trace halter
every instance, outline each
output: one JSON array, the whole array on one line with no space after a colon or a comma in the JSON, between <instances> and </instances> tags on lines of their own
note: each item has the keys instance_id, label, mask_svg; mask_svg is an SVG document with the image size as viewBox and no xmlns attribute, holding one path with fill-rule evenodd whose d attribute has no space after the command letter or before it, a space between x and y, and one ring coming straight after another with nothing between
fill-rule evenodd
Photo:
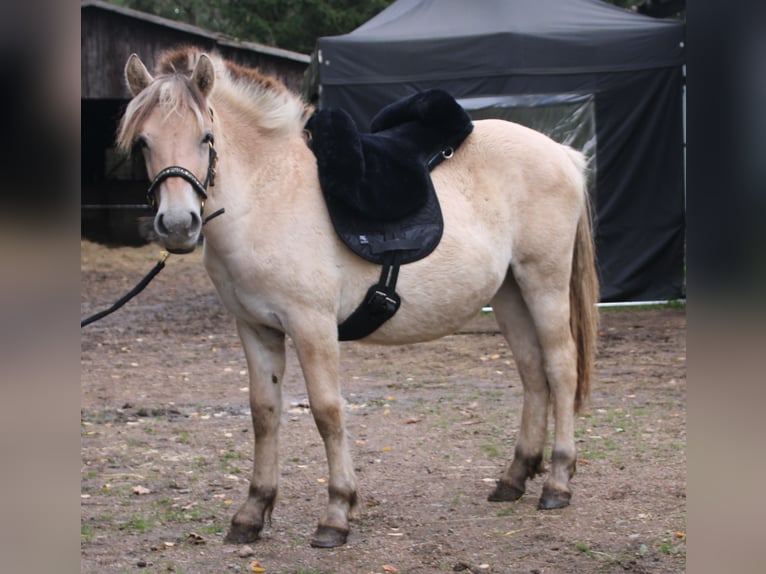
<instances>
[{"instance_id":1,"label":"halter","mask_svg":"<svg viewBox=\"0 0 766 574\"><path fill-rule=\"evenodd\" d=\"M212 137L208 142L209 146L209 156L208 167L205 181L201 182L190 170L180 166L170 166L163 169L158 173L152 181L147 191L147 201L153 209L157 210L156 191L157 187L166 179L173 177L179 177L185 180L190 184L201 200L201 206L200 215L204 213L205 202L208 198L207 191L208 186L214 186L218 156L214 146L214 141ZM224 208L221 208L203 220L203 225L215 217L224 213ZM213 120L213 109L209 108L210 119Z\"/></svg>"},{"instance_id":2,"label":"halter","mask_svg":"<svg viewBox=\"0 0 766 574\"><path fill-rule=\"evenodd\" d=\"M156 209L156 189L164 180L173 177L179 177L191 184L196 193L200 196L202 203L202 210L207 196L207 190L208 186L214 186L217 160L218 159L212 138L209 142L209 160L206 178L203 184L190 170L180 166L170 166L163 169L157 174L151 183L147 191L147 201L152 208Z\"/></svg>"}]
</instances>

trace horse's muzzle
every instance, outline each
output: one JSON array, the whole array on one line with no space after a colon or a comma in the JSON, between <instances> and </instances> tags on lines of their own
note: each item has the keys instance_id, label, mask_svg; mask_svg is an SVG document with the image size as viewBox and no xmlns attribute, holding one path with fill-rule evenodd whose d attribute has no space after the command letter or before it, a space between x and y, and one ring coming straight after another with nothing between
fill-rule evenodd
<instances>
[{"instance_id":1,"label":"horse's muzzle","mask_svg":"<svg viewBox=\"0 0 766 574\"><path fill-rule=\"evenodd\" d=\"M182 210L160 210L155 217L154 227L160 241L167 250L172 253L188 253L194 250L197 244L201 230L202 224L201 216L194 211Z\"/></svg>"}]
</instances>

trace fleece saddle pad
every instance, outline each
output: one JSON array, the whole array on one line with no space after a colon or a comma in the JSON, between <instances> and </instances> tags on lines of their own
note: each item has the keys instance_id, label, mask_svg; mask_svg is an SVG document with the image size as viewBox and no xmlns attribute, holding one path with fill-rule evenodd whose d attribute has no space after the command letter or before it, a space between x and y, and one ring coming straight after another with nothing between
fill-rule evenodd
<instances>
[{"instance_id":1,"label":"fleece saddle pad","mask_svg":"<svg viewBox=\"0 0 766 574\"><path fill-rule=\"evenodd\" d=\"M310 135L309 144L317 159L319 180L335 230L346 245L361 257L378 264L390 262L391 251L397 252L397 261L402 264L413 262L430 254L441 239L443 223L440 207L431 180L430 171L443 160L449 158L473 129L470 117L449 94L441 90L430 90L418 93L385 107L371 120L371 133L360 133L351 117L341 109L326 109L315 112L305 126Z\"/></svg>"}]
</instances>

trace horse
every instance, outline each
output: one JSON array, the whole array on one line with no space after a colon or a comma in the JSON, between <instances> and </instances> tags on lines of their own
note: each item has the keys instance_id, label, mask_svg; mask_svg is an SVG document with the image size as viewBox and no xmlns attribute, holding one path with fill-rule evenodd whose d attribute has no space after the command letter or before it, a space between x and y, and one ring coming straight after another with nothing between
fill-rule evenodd
<instances>
[{"instance_id":1,"label":"horse","mask_svg":"<svg viewBox=\"0 0 766 574\"><path fill-rule=\"evenodd\" d=\"M194 48L182 47L160 54L154 76L135 53L125 65L125 78L132 96L119 123L116 140L122 151L141 150L150 180L150 200L155 206L154 227L160 243L171 253L189 253L202 243L204 265L225 307L233 314L248 366L250 407L254 436L253 467L247 498L232 517L226 543L248 543L257 540L274 507L278 489L278 444L287 335L292 339L307 390L311 412L324 443L329 470L328 501L309 544L325 549L345 544L358 507L357 484L345 428L339 376L338 324L351 314L381 269L351 252L335 234L318 181L316 158L307 144L304 126L313 109L276 78ZM547 472L543 455L548 433L549 405L555 420L550 465L537 508L545 510L566 507L571 499L570 481L576 469L574 417L588 396L596 346L598 285L583 155L523 126L500 119L475 120L473 130L451 157L434 168L430 175L443 214L444 231L438 246L425 258L402 266L397 289L401 297L399 312L360 342L389 345L432 340L455 332L489 303L513 354L523 385L521 425L512 460L487 498L491 501L514 501L524 494L526 481Z\"/></svg>"}]
</instances>

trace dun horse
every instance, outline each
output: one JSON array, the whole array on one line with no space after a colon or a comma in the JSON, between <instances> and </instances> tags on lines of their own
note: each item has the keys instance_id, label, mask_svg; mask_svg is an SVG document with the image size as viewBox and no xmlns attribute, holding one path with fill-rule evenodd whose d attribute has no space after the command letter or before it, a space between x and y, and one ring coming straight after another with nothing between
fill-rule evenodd
<instances>
[{"instance_id":1,"label":"dun horse","mask_svg":"<svg viewBox=\"0 0 766 574\"><path fill-rule=\"evenodd\" d=\"M157 210L154 225L161 243L171 252L192 252L204 227L204 264L227 309L234 314L249 369L249 397L255 440L252 475L247 499L233 516L227 540L238 544L256 540L275 503L278 485L278 448L286 335L292 338L305 380L312 414L325 445L329 471L329 501L310 543L316 547L344 545L357 501L357 484L345 429L339 377L338 325L353 312L380 274L380 267L353 254L335 234L320 187L316 158L307 144L303 129L311 110L277 80L190 48L162 54L154 77L134 53L126 64L126 80L133 95L119 127L118 143L123 149L141 148L152 184L149 192ZM522 497L526 480L547 471L542 459L547 436L549 405L555 421L550 471L544 483L539 509L567 507L571 496L569 482L575 471L574 415L588 394L596 339L598 289L581 155L530 129L502 120L479 120L458 150L430 172L445 222L442 240L429 256L401 268L397 288L402 300L398 313L362 341L377 344L399 344L431 340L454 332L489 302L513 353L524 387L521 427L512 462L500 477L489 501L508 501Z\"/></svg>"}]
</instances>

